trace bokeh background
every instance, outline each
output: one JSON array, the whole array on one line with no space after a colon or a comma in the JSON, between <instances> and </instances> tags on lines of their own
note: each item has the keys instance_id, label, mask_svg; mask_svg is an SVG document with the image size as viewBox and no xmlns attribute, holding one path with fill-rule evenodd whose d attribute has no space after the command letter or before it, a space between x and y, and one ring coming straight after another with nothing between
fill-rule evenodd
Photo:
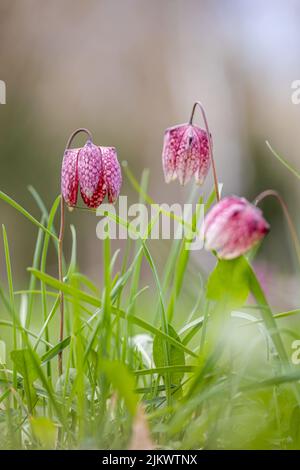
<instances>
[{"instance_id":1,"label":"bokeh background","mask_svg":"<svg viewBox=\"0 0 300 470\"><path fill-rule=\"evenodd\" d=\"M181 188L176 182L165 186L161 165L162 137L165 128L188 119L194 100L201 100L206 109L213 138L219 179L224 183L223 194L235 193L253 199L262 189L271 188L279 190L288 203L295 222L299 228L299 183L271 154L265 146L266 139L299 170L299 129L300 107L291 103L291 83L300 77L300 3L295 0L282 1L236 0L54 0L50 2L37 0L0 0L0 78L7 84L7 105L0 105L0 189L14 198L38 218L40 213L26 186L33 185L49 207L59 192L61 159L67 138L73 129L84 126L90 128L97 144L117 146L119 160L127 160L132 171L139 179L144 168L150 168L149 193L159 202L185 202L191 187ZM293 252L283 216L276 203L270 200L263 205L266 215L272 226L271 233L263 245L257 268L264 281L275 308L289 308L299 305L299 290ZM7 226L12 254L15 283L21 286L27 276L26 267L31 265L37 230L10 207L0 202L1 223ZM95 235L97 220L92 213L74 212L68 216L68 223L75 223L78 234L80 268L97 282L101 279L101 243ZM206 272L214 262L212 256L202 251L193 254L194 264ZM139 198L125 179L121 194L129 194L131 203ZM168 244L156 242L153 247L156 258L163 259L163 251ZM49 271L57 272L54 252L50 258ZM5 280L5 267L1 242L1 278ZM211 175L203 190L207 195L212 183ZM71 239L67 236L66 247Z\"/></svg>"}]
</instances>

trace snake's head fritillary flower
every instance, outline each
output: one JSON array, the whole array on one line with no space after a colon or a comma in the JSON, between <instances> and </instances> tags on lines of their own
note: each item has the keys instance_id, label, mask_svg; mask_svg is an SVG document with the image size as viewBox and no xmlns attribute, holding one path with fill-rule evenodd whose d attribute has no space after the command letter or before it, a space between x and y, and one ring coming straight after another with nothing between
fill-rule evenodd
<instances>
[{"instance_id":1,"label":"snake's head fritillary flower","mask_svg":"<svg viewBox=\"0 0 300 470\"><path fill-rule=\"evenodd\" d=\"M212 250L216 251L220 259L233 259L245 253L257 243L268 233L270 228L263 216L261 210L247 201L246 199L234 196L230 196L224 198L211 209L204 221L204 226L205 248L210 251Z\"/></svg>"},{"instance_id":2,"label":"snake's head fritillary flower","mask_svg":"<svg viewBox=\"0 0 300 470\"><path fill-rule=\"evenodd\" d=\"M210 156L208 137L207 132L199 127L189 123L169 128L165 131L163 151L162 157L165 180L167 183L178 178L180 184L185 185L194 175L197 183L202 185L209 170L211 161Z\"/></svg>"},{"instance_id":3,"label":"snake's head fritillary flower","mask_svg":"<svg viewBox=\"0 0 300 470\"><path fill-rule=\"evenodd\" d=\"M112 147L99 147L93 144L89 138L84 147L77 149L66 149L64 156L62 166L61 188L63 197L68 206L75 207L77 200L78 188L80 188L80 192L83 200L86 205L91 208L97 208L102 202L107 193L110 204L115 202L119 194L122 182L121 169L117 157L116 149Z\"/></svg>"}]
</instances>

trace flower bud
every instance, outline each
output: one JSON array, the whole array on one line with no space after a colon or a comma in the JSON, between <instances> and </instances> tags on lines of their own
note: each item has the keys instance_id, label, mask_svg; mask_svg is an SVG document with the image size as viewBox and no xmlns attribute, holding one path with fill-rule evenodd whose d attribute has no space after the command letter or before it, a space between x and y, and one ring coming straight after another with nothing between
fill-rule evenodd
<instances>
[{"instance_id":1,"label":"flower bud","mask_svg":"<svg viewBox=\"0 0 300 470\"><path fill-rule=\"evenodd\" d=\"M205 248L210 251L212 250L216 251L220 259L233 259L245 253L263 238L269 231L270 227L264 218L260 209L250 203L245 199L234 196L230 196L224 198L212 208L205 219L204 224Z\"/></svg>"}]
</instances>

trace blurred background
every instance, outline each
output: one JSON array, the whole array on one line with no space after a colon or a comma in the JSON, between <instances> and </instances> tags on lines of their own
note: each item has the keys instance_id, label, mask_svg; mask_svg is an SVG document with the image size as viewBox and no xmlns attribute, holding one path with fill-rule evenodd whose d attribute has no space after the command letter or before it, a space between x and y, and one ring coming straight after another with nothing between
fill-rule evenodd
<instances>
[{"instance_id":1,"label":"blurred background","mask_svg":"<svg viewBox=\"0 0 300 470\"><path fill-rule=\"evenodd\" d=\"M300 106L291 103L292 82L300 78L300 5L298 1L218 0L55 0L51 2L32 0L0 0L0 79L7 83L7 105L0 105L0 188L29 210L35 217L40 218L40 212L27 188L29 184L34 186L49 207L59 192L61 159L68 136L77 127L89 127L97 144L117 147L120 161L127 160L131 170L139 180L144 167L150 169L149 193L158 202L186 202L193 183L182 189L176 181L168 186L164 183L161 165L163 134L166 127L187 121L194 101L201 100L206 109L213 138L218 174L224 185L223 195L233 193L253 199L262 189L273 188L281 192L289 205L295 223L299 226L299 182L271 154L264 143L266 139L299 170L299 128ZM272 231L263 244L256 267L264 282L275 309L299 306L299 290L293 251L283 215L274 200L263 202L266 217L272 225ZM27 278L26 267L31 265L37 230L10 207L0 201L1 221L7 228L13 260L13 271L17 288ZM96 237L96 215L76 211L67 216L67 222L75 224L78 234L80 269L99 283L101 278L101 243ZM214 262L212 255L200 251L193 253L194 266L207 272ZM167 243L153 242L154 257L162 260ZM130 202L136 202L138 198L124 177L122 193L130 195ZM56 257L52 252L48 271L56 273ZM1 242L1 278L5 281L5 267ZM208 194L212 184L212 175L201 190ZM70 238L67 228L66 248L68 253ZM78 145L85 143L78 137Z\"/></svg>"}]
</instances>

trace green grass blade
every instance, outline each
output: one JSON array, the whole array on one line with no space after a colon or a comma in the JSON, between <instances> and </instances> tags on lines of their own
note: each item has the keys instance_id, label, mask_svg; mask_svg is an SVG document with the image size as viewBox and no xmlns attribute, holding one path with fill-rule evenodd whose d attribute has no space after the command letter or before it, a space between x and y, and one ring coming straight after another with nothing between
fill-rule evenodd
<instances>
[{"instance_id":1,"label":"green grass blade","mask_svg":"<svg viewBox=\"0 0 300 470\"><path fill-rule=\"evenodd\" d=\"M300 173L295 169L281 156L276 152L268 141L266 141L266 144L268 148L275 157L276 159L280 161L280 163L284 166L295 176L299 179L300 179Z\"/></svg>"},{"instance_id":2,"label":"green grass blade","mask_svg":"<svg viewBox=\"0 0 300 470\"><path fill-rule=\"evenodd\" d=\"M53 233L51 232L36 219L25 209L19 204L10 197L1 191L0 192L0 199L1 199L5 202L10 205L35 225L40 228L45 232L47 233L53 238L57 241L59 241L58 240L57 236Z\"/></svg>"}]
</instances>

